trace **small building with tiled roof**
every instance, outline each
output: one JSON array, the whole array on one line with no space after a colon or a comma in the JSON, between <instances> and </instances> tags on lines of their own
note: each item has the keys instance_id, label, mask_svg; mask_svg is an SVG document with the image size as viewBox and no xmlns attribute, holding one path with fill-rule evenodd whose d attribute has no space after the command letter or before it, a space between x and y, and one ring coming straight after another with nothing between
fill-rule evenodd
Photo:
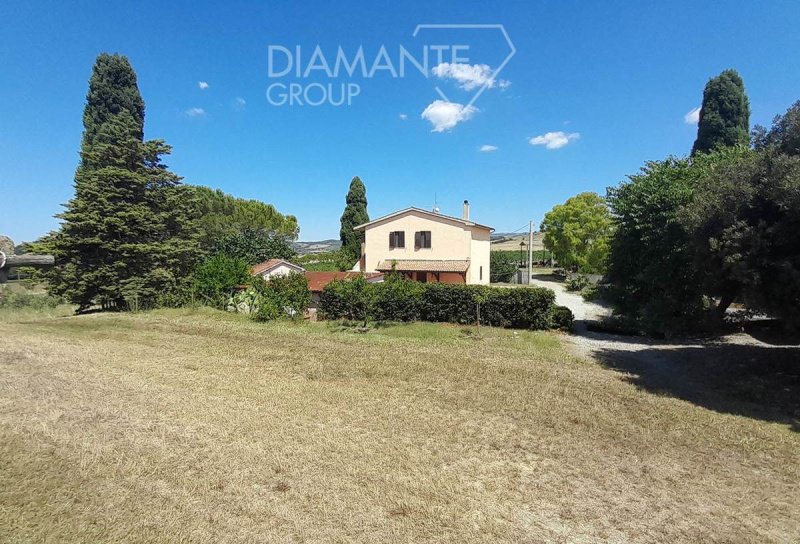
<instances>
[{"instance_id":1,"label":"small building with tiled roof","mask_svg":"<svg viewBox=\"0 0 800 544\"><path fill-rule=\"evenodd\" d=\"M408 279L425 282L488 284L490 276L490 236L493 228L470 220L470 207L468 201L464 201L462 218L458 218L414 207L404 209L357 226L354 230L364 232L361 257L358 267L363 272L396 272Z\"/></svg>"},{"instance_id":2,"label":"small building with tiled roof","mask_svg":"<svg viewBox=\"0 0 800 544\"><path fill-rule=\"evenodd\" d=\"M288 261L281 259L271 259L255 265L251 267L251 275L256 276L260 276L267 280L273 277L278 276L287 275L291 273L304 273L305 269Z\"/></svg>"}]
</instances>

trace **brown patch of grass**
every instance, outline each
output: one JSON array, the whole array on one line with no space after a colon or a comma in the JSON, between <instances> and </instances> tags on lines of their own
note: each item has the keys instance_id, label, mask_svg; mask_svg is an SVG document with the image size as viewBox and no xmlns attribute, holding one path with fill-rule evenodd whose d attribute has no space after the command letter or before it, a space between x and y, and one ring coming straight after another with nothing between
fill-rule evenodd
<instances>
[{"instance_id":1,"label":"brown patch of grass","mask_svg":"<svg viewBox=\"0 0 800 544\"><path fill-rule=\"evenodd\" d=\"M7 321L0 337L0 500L0 541L456 542L791 542L799 533L800 436L785 425L710 410L670 396L653 394L621 379L619 373L566 354L557 335L482 328L480 343L463 336L461 327L418 324L381 328L362 335L334 331L323 324L255 324L230 315L199 310L57 318L25 318L25 323Z\"/></svg>"}]
</instances>

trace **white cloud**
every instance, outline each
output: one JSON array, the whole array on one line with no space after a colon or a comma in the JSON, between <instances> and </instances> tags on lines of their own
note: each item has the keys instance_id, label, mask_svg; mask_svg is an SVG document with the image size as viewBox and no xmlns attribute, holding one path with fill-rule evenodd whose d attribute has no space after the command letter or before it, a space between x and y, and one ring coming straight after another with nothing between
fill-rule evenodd
<instances>
[{"instance_id":1,"label":"white cloud","mask_svg":"<svg viewBox=\"0 0 800 544\"><path fill-rule=\"evenodd\" d=\"M234 100L234 109L238 111L242 111L245 109L246 105L246 101L244 98L240 97L236 97Z\"/></svg>"},{"instance_id":2,"label":"white cloud","mask_svg":"<svg viewBox=\"0 0 800 544\"><path fill-rule=\"evenodd\" d=\"M498 148L498 147L493 145L485 144L480 147L480 151L483 152L493 152L499 149Z\"/></svg>"},{"instance_id":3,"label":"white cloud","mask_svg":"<svg viewBox=\"0 0 800 544\"><path fill-rule=\"evenodd\" d=\"M492 89L496 84L503 90L512 84L506 80L501 80L497 83L492 77L492 70L487 64L477 64L473 65L461 63L441 63L432 69L432 73L438 77L444 79L454 79L462 89L469 91L478 87L487 86Z\"/></svg>"},{"instance_id":4,"label":"white cloud","mask_svg":"<svg viewBox=\"0 0 800 544\"><path fill-rule=\"evenodd\" d=\"M399 113L399 118L404 121L407 120L408 117L407 114L401 113L400 115Z\"/></svg>"},{"instance_id":5,"label":"white cloud","mask_svg":"<svg viewBox=\"0 0 800 544\"><path fill-rule=\"evenodd\" d=\"M187 116L192 117L197 117L204 116L206 112L203 108L195 107L191 107L193 108L190 108L185 112Z\"/></svg>"},{"instance_id":6,"label":"white cloud","mask_svg":"<svg viewBox=\"0 0 800 544\"><path fill-rule=\"evenodd\" d=\"M207 82L203 81L199 81L198 83L198 87L202 90L205 90L209 88L209 84Z\"/></svg>"},{"instance_id":7,"label":"white cloud","mask_svg":"<svg viewBox=\"0 0 800 544\"><path fill-rule=\"evenodd\" d=\"M558 131L556 132L549 132L543 135L537 136L530 138L529 143L532 145L543 145L548 149L558 149L566 146L569 142L580 138L580 133L570 133L568 134L562 131Z\"/></svg>"},{"instance_id":8,"label":"white cloud","mask_svg":"<svg viewBox=\"0 0 800 544\"><path fill-rule=\"evenodd\" d=\"M691 110L685 114L684 118L684 122L691 125L694 124L696 125L699 121L700 107L696 107Z\"/></svg>"},{"instance_id":9,"label":"white cloud","mask_svg":"<svg viewBox=\"0 0 800 544\"><path fill-rule=\"evenodd\" d=\"M428 120L433 126L432 132L442 132L452 129L460 122L469 120L479 110L472 106L465 106L461 104L442 100L436 100L428 105L422 113L421 118Z\"/></svg>"}]
</instances>

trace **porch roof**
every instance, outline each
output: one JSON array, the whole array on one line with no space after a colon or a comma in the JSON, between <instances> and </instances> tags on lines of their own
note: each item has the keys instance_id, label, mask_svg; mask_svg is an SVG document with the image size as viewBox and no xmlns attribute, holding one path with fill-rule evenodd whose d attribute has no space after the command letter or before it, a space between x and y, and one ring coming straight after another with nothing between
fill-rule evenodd
<instances>
[{"instance_id":1,"label":"porch roof","mask_svg":"<svg viewBox=\"0 0 800 544\"><path fill-rule=\"evenodd\" d=\"M469 269L470 260L427 260L419 259L409 260L392 259L378 262L376 269L380 271L390 271L394 268L396 271L407 272L411 271L428 272L451 272L464 273Z\"/></svg>"}]
</instances>

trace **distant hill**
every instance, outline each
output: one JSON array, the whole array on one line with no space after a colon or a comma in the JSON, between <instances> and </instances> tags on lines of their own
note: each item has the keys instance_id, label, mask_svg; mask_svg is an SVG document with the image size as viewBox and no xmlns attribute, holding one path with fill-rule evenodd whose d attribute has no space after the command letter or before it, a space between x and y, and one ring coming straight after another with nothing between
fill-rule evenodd
<instances>
[{"instance_id":1,"label":"distant hill","mask_svg":"<svg viewBox=\"0 0 800 544\"><path fill-rule=\"evenodd\" d=\"M329 240L315 241L299 241L292 244L298 255L304 255L338 250L341 246L341 241L337 239L327 239Z\"/></svg>"},{"instance_id":2,"label":"distant hill","mask_svg":"<svg viewBox=\"0 0 800 544\"><path fill-rule=\"evenodd\" d=\"M529 233L493 233L491 236L491 250L512 250L519 251L521 242L525 243L526 250L529 239ZM544 249L543 242L543 233L539 232L534 232L534 250L539 250Z\"/></svg>"}]
</instances>

